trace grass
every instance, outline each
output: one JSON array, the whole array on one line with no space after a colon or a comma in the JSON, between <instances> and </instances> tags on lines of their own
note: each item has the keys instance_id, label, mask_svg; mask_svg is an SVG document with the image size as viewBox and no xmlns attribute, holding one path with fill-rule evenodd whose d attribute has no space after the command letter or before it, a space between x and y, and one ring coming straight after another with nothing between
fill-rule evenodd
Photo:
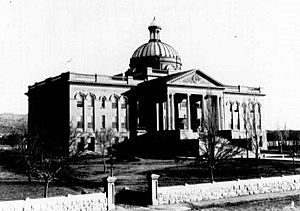
<instances>
[{"instance_id":1,"label":"grass","mask_svg":"<svg viewBox=\"0 0 300 211\"><path fill-rule=\"evenodd\" d=\"M196 161L190 160L184 162L176 163L174 159L144 159L140 158L133 161L115 161L113 172L114 176L117 177L116 184L117 192L126 187L134 191L146 191L147 187L147 175L153 173L160 175L159 182L159 186L165 186L201 183L209 182L210 179L208 171L203 163L197 163ZM71 194L80 194L82 191L87 192L96 192L103 191L103 178L110 176L109 172L103 173L103 166L100 158L96 156L89 156L75 161L67 168L60 172L59 178L50 184L49 196L53 196ZM23 169L18 166L18 162L11 162L12 157L8 159L11 161L7 163L7 155L3 157L0 152L0 200L25 199L26 197L35 198L42 197L43 191L43 182L35 179L30 186L26 181L26 176ZM256 176L255 163L254 159L235 159L224 164L215 171L215 180L220 181L255 178ZM261 177L288 175L293 174L293 167L292 162L287 161L260 160L259 171ZM297 172L300 172L300 165L297 163Z\"/></svg>"}]
</instances>

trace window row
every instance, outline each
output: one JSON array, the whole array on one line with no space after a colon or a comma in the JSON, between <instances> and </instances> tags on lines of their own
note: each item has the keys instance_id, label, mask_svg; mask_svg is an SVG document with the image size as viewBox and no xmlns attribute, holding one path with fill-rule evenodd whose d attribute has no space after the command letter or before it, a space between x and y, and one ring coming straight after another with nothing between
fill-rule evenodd
<instances>
[{"instance_id":1,"label":"window row","mask_svg":"<svg viewBox=\"0 0 300 211\"><path fill-rule=\"evenodd\" d=\"M106 115L101 115L100 122L101 128L103 129L107 127L111 127L117 129L118 123L118 119L116 116L112 117L111 124L112 125L107 125L107 119ZM94 120L92 116L88 116L87 121L87 128L92 129L94 129L95 125ZM77 128L85 129L84 128L84 123L83 116L78 116L77 121ZM123 118L123 119L120 124L121 129L127 129L127 120L125 115Z\"/></svg>"},{"instance_id":2,"label":"window row","mask_svg":"<svg viewBox=\"0 0 300 211\"><path fill-rule=\"evenodd\" d=\"M100 103L100 107L101 109L105 109L109 103L111 104L111 108L113 109L117 109L118 104L120 104L122 110L127 108L127 100L126 96L123 96L119 97L115 95L111 95L108 99L104 96L100 97L99 100L92 94L90 94L86 96L84 94L80 94L80 93L75 95L75 99L77 102L77 107L79 108L84 107L84 103L86 102L85 106L86 105L88 107L94 107L95 105L95 101L99 101Z\"/></svg>"},{"instance_id":3,"label":"window row","mask_svg":"<svg viewBox=\"0 0 300 211\"><path fill-rule=\"evenodd\" d=\"M239 102L227 102L226 105L226 110L227 128L229 129L238 130L242 129L244 130L248 130L261 129L261 107L260 103L255 103L251 102L247 104L243 103L241 106Z\"/></svg>"}]
</instances>

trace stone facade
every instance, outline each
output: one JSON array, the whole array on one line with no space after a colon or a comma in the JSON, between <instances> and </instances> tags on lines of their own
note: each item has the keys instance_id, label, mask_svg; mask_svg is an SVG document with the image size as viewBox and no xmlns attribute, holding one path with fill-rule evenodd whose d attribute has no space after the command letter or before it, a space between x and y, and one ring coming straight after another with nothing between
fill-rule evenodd
<instances>
[{"instance_id":1,"label":"stone facade","mask_svg":"<svg viewBox=\"0 0 300 211\"><path fill-rule=\"evenodd\" d=\"M194 202L219 199L236 197L255 194L278 192L296 190L300 190L300 175L294 175L290 176L274 177L256 179L242 180L223 182L219 182L200 184L189 185L187 184L183 186L159 187L157 189L157 197L155 201L154 199L154 204L169 204L190 202ZM155 195L156 193L152 193Z\"/></svg>"},{"instance_id":2,"label":"stone facade","mask_svg":"<svg viewBox=\"0 0 300 211\"><path fill-rule=\"evenodd\" d=\"M255 136L260 139L261 147L266 148L265 134L263 120L263 112L264 106L263 99L265 95L260 87L231 86L220 83L199 69L182 70L181 59L174 48L160 40L160 28L154 20L149 27L150 35L150 40L135 51L130 61L130 68L124 73L113 76L83 74L68 72L35 84L29 87L27 94L29 99L29 131L41 131L52 141L46 147L59 146L64 152L68 154L69 125L89 134L88 150L95 151L96 147L93 134L106 128L113 128L121 140L128 139L144 148L150 149L156 145L155 151L161 150L162 153L172 151L176 144L178 150L183 148L181 140L185 140L193 146L198 137L199 132L203 129L206 114L210 109L217 119L216 123L218 128L226 138L243 142ZM252 130L246 130L244 118L247 113ZM166 147L156 147L161 145L162 144Z\"/></svg>"}]
</instances>

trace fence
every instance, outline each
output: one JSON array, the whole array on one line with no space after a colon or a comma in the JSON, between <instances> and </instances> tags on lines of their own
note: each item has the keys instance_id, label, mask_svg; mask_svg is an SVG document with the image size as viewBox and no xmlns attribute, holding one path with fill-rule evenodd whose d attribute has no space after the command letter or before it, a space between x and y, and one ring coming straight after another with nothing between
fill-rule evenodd
<instances>
[{"instance_id":1,"label":"fence","mask_svg":"<svg viewBox=\"0 0 300 211\"><path fill-rule=\"evenodd\" d=\"M0 202L0 211L58 211L56 210L63 211L77 210L88 211L96 211L113 210L115 207L114 203L115 189L114 183L117 178L111 177L106 178L106 193L99 193L79 195L69 195L60 197L56 197L35 199L29 199L13 201L8 201Z\"/></svg>"},{"instance_id":2,"label":"fence","mask_svg":"<svg viewBox=\"0 0 300 211\"><path fill-rule=\"evenodd\" d=\"M193 202L218 199L229 198L248 195L266 193L286 191L296 190L300 190L300 175L286 176L255 179L241 180L222 182L198 184L190 185L178 186L162 187L158 187L158 181L159 175L152 175L150 179L152 180L151 185L149 188L149 193L151 197L151 204L155 205L164 204L169 204L189 202Z\"/></svg>"}]
</instances>

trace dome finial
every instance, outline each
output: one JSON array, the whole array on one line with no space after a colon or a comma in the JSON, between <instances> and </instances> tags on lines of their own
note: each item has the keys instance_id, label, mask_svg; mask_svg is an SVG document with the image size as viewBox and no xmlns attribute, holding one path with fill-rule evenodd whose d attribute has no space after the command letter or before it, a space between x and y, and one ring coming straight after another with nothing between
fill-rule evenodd
<instances>
[{"instance_id":1,"label":"dome finial","mask_svg":"<svg viewBox=\"0 0 300 211\"><path fill-rule=\"evenodd\" d=\"M151 26L157 26L156 22L156 18L155 15L150 25Z\"/></svg>"},{"instance_id":2,"label":"dome finial","mask_svg":"<svg viewBox=\"0 0 300 211\"><path fill-rule=\"evenodd\" d=\"M161 28L156 22L156 18L155 15L149 27L148 28L150 32L150 41L152 40L156 40L160 41L160 37L159 33L161 29Z\"/></svg>"}]
</instances>

